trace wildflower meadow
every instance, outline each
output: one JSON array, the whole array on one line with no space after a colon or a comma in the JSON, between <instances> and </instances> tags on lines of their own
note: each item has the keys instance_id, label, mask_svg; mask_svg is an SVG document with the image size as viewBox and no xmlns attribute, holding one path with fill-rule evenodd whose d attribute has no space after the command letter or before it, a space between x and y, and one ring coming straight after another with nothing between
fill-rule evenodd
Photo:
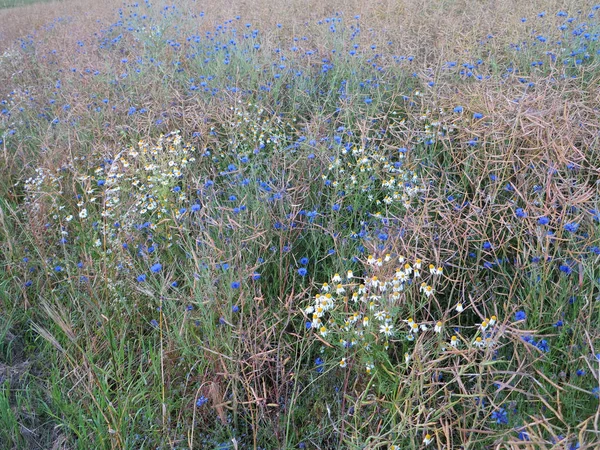
<instances>
[{"instance_id":1,"label":"wildflower meadow","mask_svg":"<svg viewBox=\"0 0 600 450\"><path fill-rule=\"evenodd\" d=\"M0 449L267 449L600 449L600 4L585 0L423 0L337 1L66 0L60 1L0 0Z\"/></svg>"}]
</instances>

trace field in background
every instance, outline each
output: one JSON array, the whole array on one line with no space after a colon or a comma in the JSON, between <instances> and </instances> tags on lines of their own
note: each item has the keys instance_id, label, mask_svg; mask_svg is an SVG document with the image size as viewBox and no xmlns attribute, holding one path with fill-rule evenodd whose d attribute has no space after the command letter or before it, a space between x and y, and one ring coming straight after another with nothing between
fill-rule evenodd
<instances>
[{"instance_id":1,"label":"field in background","mask_svg":"<svg viewBox=\"0 0 600 450\"><path fill-rule=\"evenodd\" d=\"M0 9L5 8L20 7L32 4L37 3L48 1L51 1L49 0L0 0Z\"/></svg>"},{"instance_id":2,"label":"field in background","mask_svg":"<svg viewBox=\"0 0 600 450\"><path fill-rule=\"evenodd\" d=\"M0 447L10 449L169 448L236 449L598 448L600 441L600 152L600 6L590 2L453 1L241 2L118 2L56 1L0 11Z\"/></svg>"}]
</instances>

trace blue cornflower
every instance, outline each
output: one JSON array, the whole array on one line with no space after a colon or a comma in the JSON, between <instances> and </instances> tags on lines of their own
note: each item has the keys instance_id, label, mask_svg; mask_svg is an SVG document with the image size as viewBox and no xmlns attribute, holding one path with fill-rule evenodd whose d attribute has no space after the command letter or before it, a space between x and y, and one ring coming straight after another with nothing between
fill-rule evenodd
<instances>
[{"instance_id":1,"label":"blue cornflower","mask_svg":"<svg viewBox=\"0 0 600 450\"><path fill-rule=\"evenodd\" d=\"M153 273L159 273L161 271L162 267L163 266L159 263L157 263L153 265L152 264L151 268L150 268Z\"/></svg>"},{"instance_id":2,"label":"blue cornflower","mask_svg":"<svg viewBox=\"0 0 600 450\"><path fill-rule=\"evenodd\" d=\"M240 282L236 281L235 281L231 283L231 287L232 289L236 289L240 288Z\"/></svg>"},{"instance_id":3,"label":"blue cornflower","mask_svg":"<svg viewBox=\"0 0 600 450\"><path fill-rule=\"evenodd\" d=\"M488 250L492 249L492 245L489 241L485 241L487 242L484 242L482 247L483 247L484 250Z\"/></svg>"},{"instance_id":4,"label":"blue cornflower","mask_svg":"<svg viewBox=\"0 0 600 450\"><path fill-rule=\"evenodd\" d=\"M548 342L544 339L537 343L536 347L542 351L546 353L549 352L550 348Z\"/></svg>"},{"instance_id":5,"label":"blue cornflower","mask_svg":"<svg viewBox=\"0 0 600 450\"><path fill-rule=\"evenodd\" d=\"M453 111L455 112L453 113L462 113L463 111L463 107L461 106L456 106Z\"/></svg>"},{"instance_id":6,"label":"blue cornflower","mask_svg":"<svg viewBox=\"0 0 600 450\"><path fill-rule=\"evenodd\" d=\"M298 271L297 271L299 275L303 277L307 275L307 269L303 267L301 268L299 268Z\"/></svg>"},{"instance_id":7,"label":"blue cornflower","mask_svg":"<svg viewBox=\"0 0 600 450\"><path fill-rule=\"evenodd\" d=\"M499 409L493 412L492 411L491 418L498 424L507 424L508 422L508 418L506 410L503 408L499 408Z\"/></svg>"},{"instance_id":8,"label":"blue cornflower","mask_svg":"<svg viewBox=\"0 0 600 450\"><path fill-rule=\"evenodd\" d=\"M239 312L239 306L237 305L233 305L232 308L232 312L235 313Z\"/></svg>"},{"instance_id":9,"label":"blue cornflower","mask_svg":"<svg viewBox=\"0 0 600 450\"><path fill-rule=\"evenodd\" d=\"M523 340L523 341L533 345L536 345L536 343L532 336L530 335L525 335L520 338Z\"/></svg>"},{"instance_id":10,"label":"blue cornflower","mask_svg":"<svg viewBox=\"0 0 600 450\"><path fill-rule=\"evenodd\" d=\"M564 229L569 232L575 233L577 230L579 226L579 224L575 222L571 222L564 225Z\"/></svg>"},{"instance_id":11,"label":"blue cornflower","mask_svg":"<svg viewBox=\"0 0 600 450\"><path fill-rule=\"evenodd\" d=\"M261 274L257 272L254 272L252 276L252 279L255 280L259 280L261 278Z\"/></svg>"},{"instance_id":12,"label":"blue cornflower","mask_svg":"<svg viewBox=\"0 0 600 450\"><path fill-rule=\"evenodd\" d=\"M481 113L474 113L473 116L474 119L479 119L483 118L483 114Z\"/></svg>"},{"instance_id":13,"label":"blue cornflower","mask_svg":"<svg viewBox=\"0 0 600 450\"><path fill-rule=\"evenodd\" d=\"M550 221L549 217L543 216L539 218L537 222L538 224L544 226L542 225L547 225Z\"/></svg>"},{"instance_id":14,"label":"blue cornflower","mask_svg":"<svg viewBox=\"0 0 600 450\"><path fill-rule=\"evenodd\" d=\"M586 373L587 372L583 369L579 369L576 371L576 375L582 377L580 376L584 376Z\"/></svg>"},{"instance_id":15,"label":"blue cornflower","mask_svg":"<svg viewBox=\"0 0 600 450\"><path fill-rule=\"evenodd\" d=\"M63 269L60 265L56 265L58 266L55 266L54 270L57 272L59 272L63 271Z\"/></svg>"},{"instance_id":16,"label":"blue cornflower","mask_svg":"<svg viewBox=\"0 0 600 450\"><path fill-rule=\"evenodd\" d=\"M208 402L208 399L204 396L202 395L197 399L196 404L197 407L201 407Z\"/></svg>"},{"instance_id":17,"label":"blue cornflower","mask_svg":"<svg viewBox=\"0 0 600 450\"><path fill-rule=\"evenodd\" d=\"M522 311L517 311L515 315L515 321L519 321L526 320L527 317L525 312L521 310Z\"/></svg>"},{"instance_id":18,"label":"blue cornflower","mask_svg":"<svg viewBox=\"0 0 600 450\"><path fill-rule=\"evenodd\" d=\"M316 371L319 373L322 373L324 369L323 365L324 363L323 359L319 357L318 356L315 360Z\"/></svg>"},{"instance_id":19,"label":"blue cornflower","mask_svg":"<svg viewBox=\"0 0 600 450\"><path fill-rule=\"evenodd\" d=\"M309 262L309 258L305 257L304 257L300 259L300 263L302 266L306 266Z\"/></svg>"},{"instance_id":20,"label":"blue cornflower","mask_svg":"<svg viewBox=\"0 0 600 450\"><path fill-rule=\"evenodd\" d=\"M199 204L195 204L191 206L191 208L192 212L196 212L200 210L201 209L201 205Z\"/></svg>"},{"instance_id":21,"label":"blue cornflower","mask_svg":"<svg viewBox=\"0 0 600 450\"><path fill-rule=\"evenodd\" d=\"M525 441L530 441L530 438L527 432L522 430L520 432L519 430L518 437L519 439Z\"/></svg>"},{"instance_id":22,"label":"blue cornflower","mask_svg":"<svg viewBox=\"0 0 600 450\"><path fill-rule=\"evenodd\" d=\"M527 217L527 213L524 209L520 208L517 208L515 212L516 216L519 218L523 218Z\"/></svg>"},{"instance_id":23,"label":"blue cornflower","mask_svg":"<svg viewBox=\"0 0 600 450\"><path fill-rule=\"evenodd\" d=\"M158 321L154 319L152 319L150 323L152 327L156 327L155 328L159 326Z\"/></svg>"},{"instance_id":24,"label":"blue cornflower","mask_svg":"<svg viewBox=\"0 0 600 450\"><path fill-rule=\"evenodd\" d=\"M572 273L572 270L570 266L566 264L562 264L559 266L559 270L564 273L568 275Z\"/></svg>"},{"instance_id":25,"label":"blue cornflower","mask_svg":"<svg viewBox=\"0 0 600 450\"><path fill-rule=\"evenodd\" d=\"M138 274L137 281L140 282L144 282L146 279L146 275L144 274L140 274L139 276Z\"/></svg>"}]
</instances>

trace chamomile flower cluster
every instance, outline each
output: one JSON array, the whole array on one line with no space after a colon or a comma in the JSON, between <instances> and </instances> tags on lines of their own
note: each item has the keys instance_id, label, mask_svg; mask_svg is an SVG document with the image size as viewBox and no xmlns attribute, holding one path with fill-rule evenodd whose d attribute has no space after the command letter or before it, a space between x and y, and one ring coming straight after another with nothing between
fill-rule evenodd
<instances>
[{"instance_id":1,"label":"chamomile flower cluster","mask_svg":"<svg viewBox=\"0 0 600 450\"><path fill-rule=\"evenodd\" d=\"M387 254L379 256L369 255L364 262L365 277L357 277L350 269L343 275L336 273L329 282L323 283L309 306L304 309L308 327L331 346L343 348L344 357L340 366L345 367L354 359L360 360L369 375L376 366L372 355L380 353L373 350L388 350L392 343L402 345L406 350L403 361L408 365L412 359L412 344L420 337L434 341L439 352L447 352L454 348L478 349L495 348L498 338L497 317L493 315L472 328L472 340L458 333L441 317L433 321L428 307L421 310L410 310L408 305L419 303L425 305L436 296L437 289L444 289L444 270L442 266L426 263L418 257L412 260L403 257ZM446 312L443 317L454 315L455 320L465 308L460 304ZM428 318L420 321L415 319L418 315Z\"/></svg>"},{"instance_id":2,"label":"chamomile flower cluster","mask_svg":"<svg viewBox=\"0 0 600 450\"><path fill-rule=\"evenodd\" d=\"M428 145L453 133L456 131L456 125L448 122L444 110L440 108L438 110L427 108L418 118L422 130L418 137L418 143Z\"/></svg>"},{"instance_id":3,"label":"chamomile flower cluster","mask_svg":"<svg viewBox=\"0 0 600 450\"><path fill-rule=\"evenodd\" d=\"M102 176L106 177L105 204L104 216L114 217L114 207L120 203L121 193L132 195L135 201L131 214L137 216L158 221L167 216L172 216L179 206L188 200L187 194L180 185L184 174L189 165L195 161L195 149L189 144L184 144L179 132L175 131L165 135L161 135L155 144L143 140L138 142L137 146L129 147L117 155L108 168L97 168L96 177Z\"/></svg>"},{"instance_id":4,"label":"chamomile flower cluster","mask_svg":"<svg viewBox=\"0 0 600 450\"><path fill-rule=\"evenodd\" d=\"M40 212L43 201L53 202L54 198L53 194L60 194L61 190L61 181L63 177L60 171L55 171L42 167L35 168L35 175L26 179L23 183L25 194L25 202L33 212Z\"/></svg>"},{"instance_id":5,"label":"chamomile flower cluster","mask_svg":"<svg viewBox=\"0 0 600 450\"><path fill-rule=\"evenodd\" d=\"M410 261L403 256L395 257L388 254L377 257L370 255L364 262L366 277L357 277L351 269L341 275L336 273L329 282L323 283L311 303L304 311L310 322L310 326L320 337L333 345L338 345L347 351L356 347L359 358L363 359L367 372L371 373L374 367L374 362L370 356L374 347L389 349L391 339L405 337L412 341L419 332L429 330L430 326L426 323L418 324L412 319L401 321L402 314L409 314L402 309L407 296L422 296L425 300L435 295L436 286L440 283L443 273L443 268L432 264L426 265L420 258ZM349 353L344 360L344 368L352 357ZM396 266L395 270L389 270L392 263Z\"/></svg>"},{"instance_id":6,"label":"chamomile flower cluster","mask_svg":"<svg viewBox=\"0 0 600 450\"><path fill-rule=\"evenodd\" d=\"M259 105L249 102L244 104L241 101L235 106L230 107L231 119L226 123L225 132L227 135L227 143L232 153L242 158L257 154L263 149L272 146L276 146L285 138L281 134L282 130L287 126L292 129L290 124L283 124L282 119L276 115L274 115Z\"/></svg>"},{"instance_id":7,"label":"chamomile flower cluster","mask_svg":"<svg viewBox=\"0 0 600 450\"><path fill-rule=\"evenodd\" d=\"M69 233L67 227L73 220L80 221L86 221L90 215L102 202L88 182L89 176L82 174L73 162L55 169L51 169L44 167L35 168L35 176L30 177L23 182L23 186L25 194L24 203L28 206L29 220L35 220L36 217L45 215L53 221L44 225L47 229L56 223L61 227L62 242Z\"/></svg>"},{"instance_id":8,"label":"chamomile flower cluster","mask_svg":"<svg viewBox=\"0 0 600 450\"><path fill-rule=\"evenodd\" d=\"M60 201L61 196L65 194L62 186L67 175L74 179L76 187L74 192L77 203L77 218L86 219L96 210L101 218L121 218L129 216L133 219L150 218L157 220L171 215L175 208L188 200L186 194L180 186L184 173L190 164L195 161L195 150L190 144L184 144L178 130L159 137L153 145L150 141L142 140L136 145L124 149L112 158L97 156L100 162L90 168L81 157L81 164L62 167L55 172L44 168L36 168L36 176L27 179L24 183L27 203L39 209L41 199L49 196L45 194L50 192L54 194L55 207L58 211L67 210L66 200ZM69 222L74 218L73 210L61 217L54 217ZM126 200L126 205L119 207Z\"/></svg>"},{"instance_id":9,"label":"chamomile flower cluster","mask_svg":"<svg viewBox=\"0 0 600 450\"><path fill-rule=\"evenodd\" d=\"M326 172L321 176L325 185L337 190L342 189L347 193L355 193L366 194L369 201L373 203L376 210L397 210L393 207L399 207L405 210L415 206L419 197L425 190L417 173L405 167L407 149L402 148L391 151L378 150L367 146L348 143L344 144L340 141L341 148L337 157L332 157Z\"/></svg>"}]
</instances>

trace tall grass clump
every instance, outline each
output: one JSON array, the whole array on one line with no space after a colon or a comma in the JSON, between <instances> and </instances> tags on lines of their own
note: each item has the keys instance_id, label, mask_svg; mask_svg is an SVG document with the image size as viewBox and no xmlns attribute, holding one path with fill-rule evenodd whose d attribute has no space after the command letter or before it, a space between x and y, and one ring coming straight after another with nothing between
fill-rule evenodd
<instances>
[{"instance_id":1,"label":"tall grass clump","mask_svg":"<svg viewBox=\"0 0 600 450\"><path fill-rule=\"evenodd\" d=\"M340 5L312 2L211 4L57 2L1 11L5 30L0 32L0 251L3 259L0 274L0 441L4 448L202 448L235 449L598 448L600 364L600 242L599 165L600 6L590 2L355 2Z\"/></svg>"}]
</instances>

